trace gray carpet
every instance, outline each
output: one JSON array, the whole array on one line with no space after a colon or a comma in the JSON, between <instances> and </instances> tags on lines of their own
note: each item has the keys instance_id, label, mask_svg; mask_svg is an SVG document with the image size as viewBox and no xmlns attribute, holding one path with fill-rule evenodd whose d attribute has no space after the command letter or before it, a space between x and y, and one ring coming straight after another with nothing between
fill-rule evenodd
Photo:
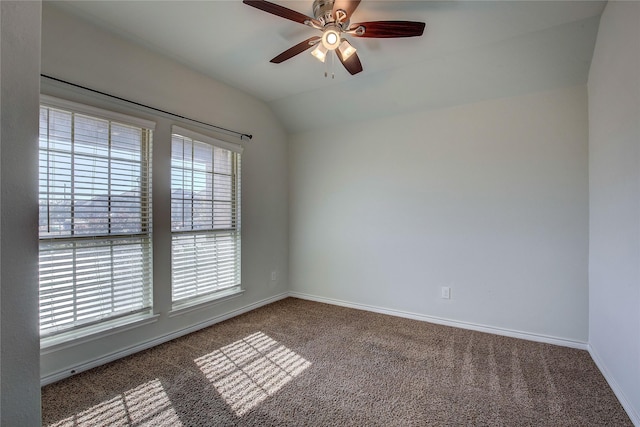
<instances>
[{"instance_id":1,"label":"gray carpet","mask_svg":"<svg viewBox=\"0 0 640 427\"><path fill-rule=\"evenodd\" d=\"M43 426L231 426L309 425L316 426L528 426L632 426L631 422L586 351L566 348L442 326L291 298L288 298L165 344L42 388Z\"/></svg>"}]
</instances>

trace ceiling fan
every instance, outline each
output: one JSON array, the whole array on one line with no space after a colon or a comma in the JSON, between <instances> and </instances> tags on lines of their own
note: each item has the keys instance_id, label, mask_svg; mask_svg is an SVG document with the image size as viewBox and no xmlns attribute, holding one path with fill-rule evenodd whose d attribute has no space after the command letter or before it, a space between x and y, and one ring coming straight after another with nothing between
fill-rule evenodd
<instances>
[{"instance_id":1,"label":"ceiling fan","mask_svg":"<svg viewBox=\"0 0 640 427\"><path fill-rule=\"evenodd\" d=\"M353 75L363 71L362 65L355 49L344 36L348 35L356 37L384 38L414 37L423 35L425 26L424 22L402 21L379 21L363 22L351 24L349 19L362 0L314 0L313 5L314 18L265 0L243 0L243 3L261 10L322 31L322 36L315 36L303 41L274 57L270 62L275 63L281 63L315 46L311 54L323 63L332 50L349 73Z\"/></svg>"}]
</instances>

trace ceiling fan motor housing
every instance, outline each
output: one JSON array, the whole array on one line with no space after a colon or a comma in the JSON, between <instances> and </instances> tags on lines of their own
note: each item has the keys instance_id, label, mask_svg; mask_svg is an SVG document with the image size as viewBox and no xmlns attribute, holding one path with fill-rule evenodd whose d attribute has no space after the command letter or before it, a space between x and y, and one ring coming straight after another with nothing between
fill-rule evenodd
<instances>
[{"instance_id":1,"label":"ceiling fan motor housing","mask_svg":"<svg viewBox=\"0 0 640 427\"><path fill-rule=\"evenodd\" d=\"M313 5L313 13L315 18L324 22L325 23L334 21L336 19L332 15L332 11L334 4L335 0L314 0Z\"/></svg>"}]
</instances>

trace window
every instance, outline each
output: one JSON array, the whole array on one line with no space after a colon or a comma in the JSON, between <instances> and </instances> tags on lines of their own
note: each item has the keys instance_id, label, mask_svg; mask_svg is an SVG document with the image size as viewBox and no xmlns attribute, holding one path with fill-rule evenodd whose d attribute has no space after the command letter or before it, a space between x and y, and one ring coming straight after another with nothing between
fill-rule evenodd
<instances>
[{"instance_id":1,"label":"window","mask_svg":"<svg viewBox=\"0 0 640 427\"><path fill-rule=\"evenodd\" d=\"M172 300L175 304L192 304L226 295L240 290L240 147L210 138L178 127L174 127L172 137L171 180L172 277Z\"/></svg>"},{"instance_id":2,"label":"window","mask_svg":"<svg viewBox=\"0 0 640 427\"><path fill-rule=\"evenodd\" d=\"M150 158L153 123L118 114L43 96L40 112L39 165L39 274L40 332L45 337L137 313L150 312L151 304L152 257L151 252L151 175Z\"/></svg>"}]
</instances>

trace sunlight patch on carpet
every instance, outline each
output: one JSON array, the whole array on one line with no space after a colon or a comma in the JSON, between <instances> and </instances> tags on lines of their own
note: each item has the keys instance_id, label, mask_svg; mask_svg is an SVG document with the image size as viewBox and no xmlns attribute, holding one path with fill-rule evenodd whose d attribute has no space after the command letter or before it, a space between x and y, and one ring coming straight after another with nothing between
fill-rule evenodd
<instances>
[{"instance_id":1,"label":"sunlight patch on carpet","mask_svg":"<svg viewBox=\"0 0 640 427\"><path fill-rule=\"evenodd\" d=\"M221 395L225 401L238 416L242 416L268 397L276 392L310 366L310 362L260 331L194 360L200 369Z\"/></svg>"},{"instance_id":2,"label":"sunlight patch on carpet","mask_svg":"<svg viewBox=\"0 0 640 427\"><path fill-rule=\"evenodd\" d=\"M87 426L182 426L179 417L171 405L170 401L160 381L156 379L134 388L69 417L48 426L50 427Z\"/></svg>"}]
</instances>

